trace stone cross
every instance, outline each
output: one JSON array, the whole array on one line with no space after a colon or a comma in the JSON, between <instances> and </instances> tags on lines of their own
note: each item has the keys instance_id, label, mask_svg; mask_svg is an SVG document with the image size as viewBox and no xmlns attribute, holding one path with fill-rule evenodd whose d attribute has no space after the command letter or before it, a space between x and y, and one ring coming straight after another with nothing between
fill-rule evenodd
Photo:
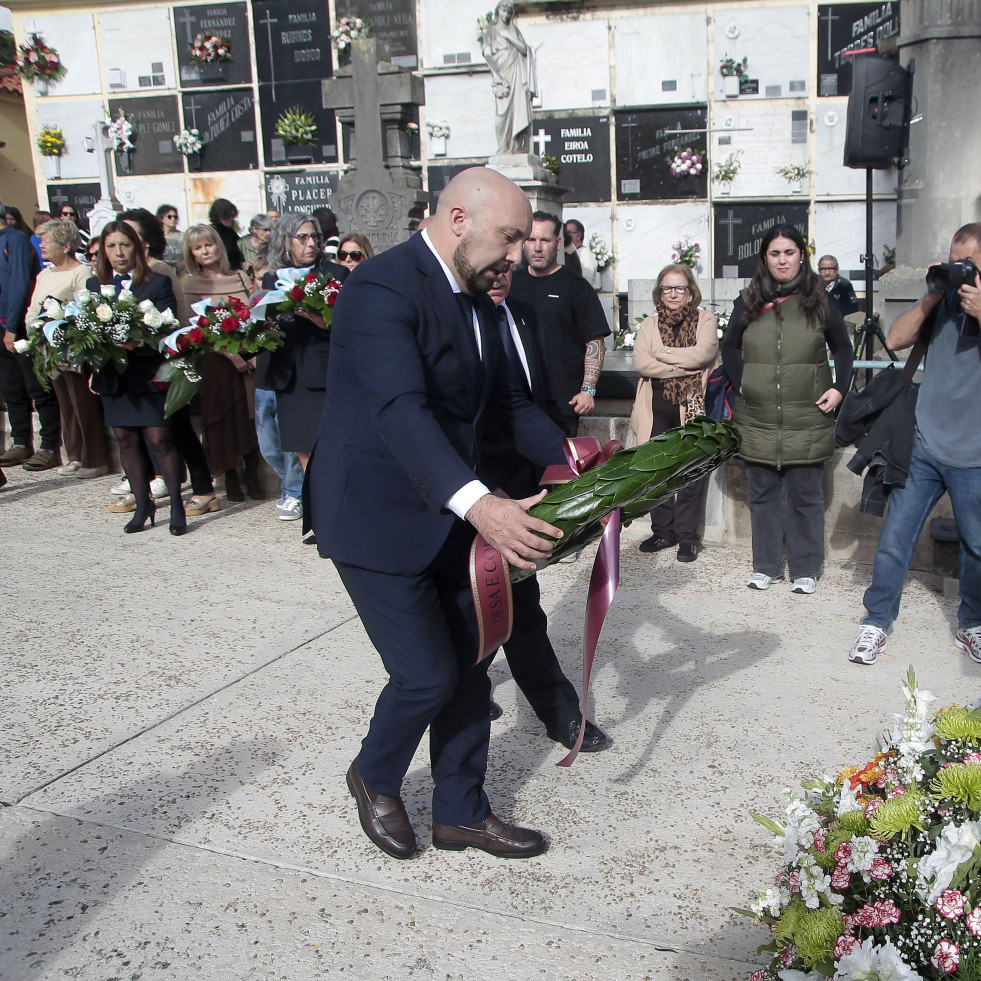
<instances>
[{"instance_id":1,"label":"stone cross","mask_svg":"<svg viewBox=\"0 0 981 981\"><path fill-rule=\"evenodd\" d=\"M98 235L107 223L115 219L116 213L122 210L122 206L116 198L113 169L110 160L110 155L113 151L111 143L106 133L105 123L101 120L94 124L95 137L86 139L87 144L90 140L92 145L86 147L88 151L95 153L99 172L101 195L99 200L88 214L89 227L91 235Z\"/></svg>"},{"instance_id":2,"label":"stone cross","mask_svg":"<svg viewBox=\"0 0 981 981\"><path fill-rule=\"evenodd\" d=\"M546 152L546 146L552 139L550 135L541 127L538 132L533 136L531 141L535 146L539 157L543 157Z\"/></svg>"},{"instance_id":3,"label":"stone cross","mask_svg":"<svg viewBox=\"0 0 981 981\"><path fill-rule=\"evenodd\" d=\"M414 228L414 220L421 217L428 199L422 188L420 175L410 167L410 136L405 126L412 120L412 109L425 103L423 79L420 74L408 72L391 62L387 46L375 37L353 42L351 67L339 68L334 78L323 81L323 106L335 110L338 119L350 134L350 167L341 179L334 199L344 219L342 226L366 235L378 252L408 238Z\"/></svg>"}]
</instances>

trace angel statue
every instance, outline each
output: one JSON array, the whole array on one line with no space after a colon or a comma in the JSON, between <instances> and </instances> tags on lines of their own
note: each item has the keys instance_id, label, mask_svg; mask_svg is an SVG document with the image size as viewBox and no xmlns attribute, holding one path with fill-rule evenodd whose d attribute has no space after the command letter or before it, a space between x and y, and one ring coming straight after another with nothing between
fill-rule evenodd
<instances>
[{"instance_id":1,"label":"angel statue","mask_svg":"<svg viewBox=\"0 0 981 981\"><path fill-rule=\"evenodd\" d=\"M511 0L500 0L482 38L481 51L492 73L492 88L496 105L496 118L495 123L499 154L528 154L531 146L532 100L538 93L537 75L533 51L514 22L514 6Z\"/></svg>"}]
</instances>

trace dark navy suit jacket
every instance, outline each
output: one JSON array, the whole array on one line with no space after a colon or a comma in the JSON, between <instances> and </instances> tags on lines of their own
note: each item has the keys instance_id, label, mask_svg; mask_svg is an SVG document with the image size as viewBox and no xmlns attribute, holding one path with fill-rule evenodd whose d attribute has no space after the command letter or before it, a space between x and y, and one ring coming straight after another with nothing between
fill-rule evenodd
<instances>
[{"instance_id":1,"label":"dark navy suit jacket","mask_svg":"<svg viewBox=\"0 0 981 981\"><path fill-rule=\"evenodd\" d=\"M562 432L522 391L506 365L491 300L484 295L477 300L483 362L478 352L473 330L439 263L420 234L355 268L342 289L334 311L326 397L314 452L308 470L308 499L320 554L336 561L398 576L420 574L437 555L457 518L443 507L453 494L481 474L480 421L489 408L509 423L518 451L541 466L562 462Z\"/></svg>"}]
</instances>

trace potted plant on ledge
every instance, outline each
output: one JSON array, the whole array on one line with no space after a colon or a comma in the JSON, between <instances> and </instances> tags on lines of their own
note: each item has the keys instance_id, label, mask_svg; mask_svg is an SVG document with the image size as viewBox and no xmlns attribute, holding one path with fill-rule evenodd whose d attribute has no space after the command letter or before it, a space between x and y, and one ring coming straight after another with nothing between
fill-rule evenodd
<instances>
[{"instance_id":1,"label":"potted plant on ledge","mask_svg":"<svg viewBox=\"0 0 981 981\"><path fill-rule=\"evenodd\" d=\"M740 150L732 153L715 165L712 171L712 179L719 187L719 195L727 195L731 193L732 184L741 167L739 158Z\"/></svg>"},{"instance_id":2,"label":"potted plant on ledge","mask_svg":"<svg viewBox=\"0 0 981 981\"><path fill-rule=\"evenodd\" d=\"M58 127L46 124L42 128L37 139L37 146L42 156L51 160L53 172L52 177L58 180L61 176L60 159L66 148L66 141L62 132Z\"/></svg>"},{"instance_id":3,"label":"potted plant on ledge","mask_svg":"<svg viewBox=\"0 0 981 981\"><path fill-rule=\"evenodd\" d=\"M67 70L56 49L49 47L45 42L42 35L35 33L30 33L25 44L19 45L15 63L15 70L22 79L33 80L37 96L47 96L50 83L58 81L64 77Z\"/></svg>"},{"instance_id":4,"label":"potted plant on ledge","mask_svg":"<svg viewBox=\"0 0 981 981\"><path fill-rule=\"evenodd\" d=\"M810 171L807 165L803 163L792 163L776 168L774 172L779 176L781 176L791 184L792 193L802 193L804 181L808 179L810 175Z\"/></svg>"},{"instance_id":5,"label":"potted plant on ledge","mask_svg":"<svg viewBox=\"0 0 981 981\"><path fill-rule=\"evenodd\" d=\"M720 70L724 83L724 93L726 98L739 98L739 85L741 78L746 72L748 68L748 57L744 57L741 62L727 56L720 62Z\"/></svg>"},{"instance_id":6,"label":"potted plant on ledge","mask_svg":"<svg viewBox=\"0 0 981 981\"><path fill-rule=\"evenodd\" d=\"M313 159L312 147L315 140L318 128L313 113L299 106L293 106L282 113L278 119L275 127L276 135L283 141L286 158L291 163L310 163Z\"/></svg>"}]
</instances>

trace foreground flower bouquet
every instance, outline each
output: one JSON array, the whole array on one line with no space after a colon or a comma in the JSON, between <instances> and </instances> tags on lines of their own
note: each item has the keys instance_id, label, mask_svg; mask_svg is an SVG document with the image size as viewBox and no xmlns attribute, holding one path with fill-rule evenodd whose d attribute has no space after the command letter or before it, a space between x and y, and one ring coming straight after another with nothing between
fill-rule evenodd
<instances>
[{"instance_id":1,"label":"foreground flower bouquet","mask_svg":"<svg viewBox=\"0 0 981 981\"><path fill-rule=\"evenodd\" d=\"M555 546L549 559L541 562L538 568L543 568L580 549L602 535L604 518L617 508L621 509L621 520L626 521L641 517L672 495L682 486L709 473L737 451L739 444L738 430L730 423L697 416L682 427L668 431L639 446L615 453L608 460L549 492L529 513L561 529L565 535ZM512 568L511 581L518 581L532 573Z\"/></svg>"},{"instance_id":2,"label":"foreground flower bouquet","mask_svg":"<svg viewBox=\"0 0 981 981\"><path fill-rule=\"evenodd\" d=\"M216 305L206 298L191 306L193 316L189 325L169 334L160 341L159 348L166 358L154 380L168 384L165 402L165 416L169 416L189 402L200 387L204 357L210 353L249 356L264 350L273 350L282 344L283 333L261 319L254 318L248 305L236 297Z\"/></svg>"},{"instance_id":3,"label":"foreground flower bouquet","mask_svg":"<svg viewBox=\"0 0 981 981\"><path fill-rule=\"evenodd\" d=\"M50 385L48 376L62 365L78 370L85 366L97 371L112 363L120 374L128 368L129 351L119 345L133 341L156 345L160 333L177 324L177 319L168 308L162 313L148 300L139 302L130 290L122 290L117 298L114 285L104 285L98 293L80 289L65 305L50 296L42 302L42 314L29 325L27 342L18 342L21 350L31 352L35 374L47 389Z\"/></svg>"},{"instance_id":4,"label":"foreground flower bouquet","mask_svg":"<svg viewBox=\"0 0 981 981\"><path fill-rule=\"evenodd\" d=\"M863 766L850 766L833 779L805 781L802 795L788 791L787 819L783 825L755 814L754 818L776 834L783 861L772 888L760 893L751 911L738 910L771 927L773 942L762 948L775 954L770 966L753 974L754 981L821 981L936 981L943 978L976 981L981 973L981 709L954 706L930 715L931 694L918 688L911 668L904 685L906 709L884 741L881 751Z\"/></svg>"},{"instance_id":5,"label":"foreground flower bouquet","mask_svg":"<svg viewBox=\"0 0 981 981\"><path fill-rule=\"evenodd\" d=\"M332 321L333 308L342 285L328 273L317 275L310 267L300 268L285 268L277 270L277 280L273 290L260 295L253 308L253 317L263 316L267 318L298 313L309 312L322 316L329 327Z\"/></svg>"}]
</instances>

